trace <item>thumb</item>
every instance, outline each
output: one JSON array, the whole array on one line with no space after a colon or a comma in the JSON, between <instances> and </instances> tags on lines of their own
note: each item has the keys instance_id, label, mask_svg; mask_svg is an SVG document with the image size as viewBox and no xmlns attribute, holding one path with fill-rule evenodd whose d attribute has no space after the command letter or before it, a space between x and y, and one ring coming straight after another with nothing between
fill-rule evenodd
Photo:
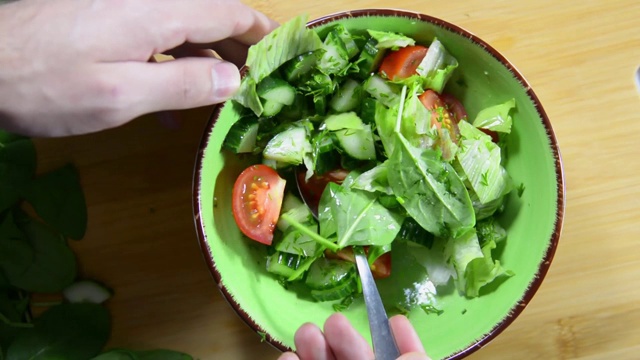
<instances>
[{"instance_id":1,"label":"thumb","mask_svg":"<svg viewBox=\"0 0 640 360\"><path fill-rule=\"evenodd\" d=\"M122 117L129 119L145 114L165 110L175 110L191 108L209 105L226 101L232 96L238 88L240 83L240 76L238 68L229 62L213 58L183 58L159 63L142 63L138 62L120 63L111 63L113 67L109 73L115 81L121 81L118 91L119 108Z\"/></svg>"}]
</instances>

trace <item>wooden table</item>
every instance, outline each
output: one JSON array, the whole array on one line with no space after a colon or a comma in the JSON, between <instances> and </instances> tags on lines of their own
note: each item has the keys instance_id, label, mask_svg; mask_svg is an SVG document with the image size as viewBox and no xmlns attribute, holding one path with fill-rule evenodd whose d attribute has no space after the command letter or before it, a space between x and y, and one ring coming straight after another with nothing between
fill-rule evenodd
<instances>
[{"instance_id":1,"label":"wooden table","mask_svg":"<svg viewBox=\"0 0 640 360\"><path fill-rule=\"evenodd\" d=\"M474 359L574 359L640 359L640 123L640 94L634 85L634 74L640 63L640 4L637 0L551 1L518 1L496 0L448 1L401 0L392 2L355 0L291 1L256 0L247 2L281 22L306 11L311 18L347 9L391 6L427 13L460 25L492 44L516 65L532 85L547 110L561 147L566 174L567 203L563 234L551 270L534 299L512 325L484 349L470 356ZM113 316L113 334L109 345L141 349L162 347L185 351L200 359L275 359L279 352L263 342L238 318L219 293L205 265L196 239L191 208L191 187L194 158L210 107L181 112L182 127L174 131L160 126L154 116L146 116L120 128L86 136L37 141L41 171L72 161L78 166L88 202L89 221L86 239L72 244L79 256L82 273L110 284L117 291L109 303Z\"/></svg>"}]
</instances>

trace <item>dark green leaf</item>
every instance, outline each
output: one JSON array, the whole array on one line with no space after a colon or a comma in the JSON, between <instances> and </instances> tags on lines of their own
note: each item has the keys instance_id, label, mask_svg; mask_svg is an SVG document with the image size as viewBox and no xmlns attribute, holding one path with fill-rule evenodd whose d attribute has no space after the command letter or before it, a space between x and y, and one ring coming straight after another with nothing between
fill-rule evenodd
<instances>
[{"instance_id":1,"label":"dark green leaf","mask_svg":"<svg viewBox=\"0 0 640 360\"><path fill-rule=\"evenodd\" d=\"M10 207L19 200L21 194L32 179L35 172L36 164L36 152L32 142L27 139L19 139L15 138L10 142L2 143L0 138L0 212Z\"/></svg>"},{"instance_id":2,"label":"dark green leaf","mask_svg":"<svg viewBox=\"0 0 640 360\"><path fill-rule=\"evenodd\" d=\"M76 262L74 253L67 245L65 240L61 235L35 219L30 219L20 226L27 237L27 241L34 251L34 259L30 266L24 271L18 271L13 267L5 268L5 274L12 285L25 290L35 292L55 292L60 291L73 282L76 276Z\"/></svg>"},{"instance_id":3,"label":"dark green leaf","mask_svg":"<svg viewBox=\"0 0 640 360\"><path fill-rule=\"evenodd\" d=\"M0 147L3 147L2 146L16 141L23 140L27 139L28 138L21 135L19 135L4 131L5 130L0 130Z\"/></svg>"},{"instance_id":4,"label":"dark green leaf","mask_svg":"<svg viewBox=\"0 0 640 360\"><path fill-rule=\"evenodd\" d=\"M438 236L445 236L450 234L455 237L472 228L475 224L475 216L472 204L468 192L463 183L451 165L441 160L435 151L428 149L420 149L412 146L400 134L396 134L396 138L394 151L389 161L388 178L395 194L402 199L401 203L408 213L425 229Z\"/></svg>"},{"instance_id":5,"label":"dark green leaf","mask_svg":"<svg viewBox=\"0 0 640 360\"><path fill-rule=\"evenodd\" d=\"M19 229L15 223L13 213L8 212L0 224L0 269L11 274L23 273L30 267L33 262L35 255L32 247L27 240L26 236L23 231Z\"/></svg>"},{"instance_id":6,"label":"dark green leaf","mask_svg":"<svg viewBox=\"0 0 640 360\"><path fill-rule=\"evenodd\" d=\"M400 229L402 218L381 205L373 193L359 190L351 190L331 182L325 191L329 191L329 197L322 196L319 208L326 208L326 203L322 203L322 200L328 200L332 215L337 227L338 245L342 247L353 245L383 245L391 243ZM323 222L324 218L320 216L320 227L327 226Z\"/></svg>"},{"instance_id":7,"label":"dark green leaf","mask_svg":"<svg viewBox=\"0 0 640 360\"><path fill-rule=\"evenodd\" d=\"M54 359L77 360L87 360L98 354L106 343L110 333L110 322L108 310L100 305L83 303L81 304L64 304L52 307L34 321L35 327L23 332L10 346L7 353L7 360L21 360L25 359L36 360Z\"/></svg>"},{"instance_id":8,"label":"dark green leaf","mask_svg":"<svg viewBox=\"0 0 640 360\"><path fill-rule=\"evenodd\" d=\"M158 349L160 350L139 351L135 351L124 349L115 349L103 353L91 360L192 360L193 358L186 354L177 351Z\"/></svg>"},{"instance_id":9,"label":"dark green leaf","mask_svg":"<svg viewBox=\"0 0 640 360\"><path fill-rule=\"evenodd\" d=\"M62 233L74 239L81 239L85 234L87 223L87 210L84 195L76 169L71 165L67 165L63 167L38 177L33 180L25 195L26 200L32 205L40 217L47 223Z\"/></svg>"}]
</instances>

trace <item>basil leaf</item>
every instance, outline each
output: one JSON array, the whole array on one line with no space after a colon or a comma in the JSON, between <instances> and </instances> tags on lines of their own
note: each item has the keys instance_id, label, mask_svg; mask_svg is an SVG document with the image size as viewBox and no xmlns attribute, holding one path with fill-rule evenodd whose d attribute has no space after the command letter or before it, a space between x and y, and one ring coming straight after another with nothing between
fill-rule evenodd
<instances>
[{"instance_id":1,"label":"basil leaf","mask_svg":"<svg viewBox=\"0 0 640 360\"><path fill-rule=\"evenodd\" d=\"M436 151L429 149L421 149L414 147L401 135L397 133L394 150L388 164L388 176L389 182L396 196L402 199L401 203L407 212L426 230L438 236L452 235L456 237L470 229L475 225L475 216L473 208L468 192L463 183L450 164L442 161Z\"/></svg>"},{"instance_id":2,"label":"basil leaf","mask_svg":"<svg viewBox=\"0 0 640 360\"><path fill-rule=\"evenodd\" d=\"M108 310L100 305L85 303L78 304L64 304L55 306L49 309L34 321L34 328L24 331L10 346L7 353L7 360L21 360L25 359L38 360L50 359L83 360L89 359L98 354L106 343L110 333L110 322Z\"/></svg>"},{"instance_id":3,"label":"basil leaf","mask_svg":"<svg viewBox=\"0 0 640 360\"><path fill-rule=\"evenodd\" d=\"M327 187L330 195L330 205L332 216L336 223L336 230L338 238L337 246L342 247L353 245L386 245L393 241L400 229L402 221L402 217L390 211L379 203L375 194L369 192L349 189L331 182ZM321 223L321 228L326 225Z\"/></svg>"},{"instance_id":4,"label":"basil leaf","mask_svg":"<svg viewBox=\"0 0 640 360\"><path fill-rule=\"evenodd\" d=\"M0 224L0 268L11 273L21 273L26 271L33 262L34 258L34 250L26 239L26 235L21 231L15 223L12 212L8 212Z\"/></svg>"},{"instance_id":5,"label":"basil leaf","mask_svg":"<svg viewBox=\"0 0 640 360\"><path fill-rule=\"evenodd\" d=\"M12 285L25 290L35 292L57 292L71 284L76 276L76 262L74 253L67 245L65 240L61 235L35 219L27 219L20 225L26 236L26 240L34 251L34 259L25 271L19 271L14 267L4 268L5 274Z\"/></svg>"},{"instance_id":6,"label":"basil leaf","mask_svg":"<svg viewBox=\"0 0 640 360\"><path fill-rule=\"evenodd\" d=\"M27 139L11 138L11 142L3 142L0 138L0 211L7 209L13 205L20 199L20 195L28 185L34 176L36 165L36 153L32 142ZM3 136L8 139L6 132Z\"/></svg>"},{"instance_id":7,"label":"basil leaf","mask_svg":"<svg viewBox=\"0 0 640 360\"><path fill-rule=\"evenodd\" d=\"M114 349L103 353L90 360L194 360L191 356L180 352L169 350L160 349L156 350L140 351L135 351L124 349Z\"/></svg>"},{"instance_id":8,"label":"basil leaf","mask_svg":"<svg viewBox=\"0 0 640 360\"><path fill-rule=\"evenodd\" d=\"M84 195L76 169L71 164L35 178L29 187L25 195L26 200L31 204L39 216L48 224L69 237L77 240L82 238L86 232L87 220L87 211Z\"/></svg>"}]
</instances>

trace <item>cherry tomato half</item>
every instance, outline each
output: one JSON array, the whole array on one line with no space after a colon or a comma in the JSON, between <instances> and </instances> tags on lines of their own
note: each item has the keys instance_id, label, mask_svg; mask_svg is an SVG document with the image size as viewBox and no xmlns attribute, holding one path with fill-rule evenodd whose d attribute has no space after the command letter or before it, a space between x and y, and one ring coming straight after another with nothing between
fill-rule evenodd
<instances>
[{"instance_id":1,"label":"cherry tomato half","mask_svg":"<svg viewBox=\"0 0 640 360\"><path fill-rule=\"evenodd\" d=\"M260 164L250 166L241 173L235 183L232 192L232 208L235 221L242 232L251 239L270 246L273 239L273 233L277 223L282 204L286 181L279 176L277 172L268 166Z\"/></svg>"},{"instance_id":2,"label":"cherry tomato half","mask_svg":"<svg viewBox=\"0 0 640 360\"><path fill-rule=\"evenodd\" d=\"M391 80L397 80L407 78L415 74L420 63L426 55L428 48L418 45L413 46L407 46L391 52L384 57L380 67L379 72Z\"/></svg>"},{"instance_id":3,"label":"cherry tomato half","mask_svg":"<svg viewBox=\"0 0 640 360\"><path fill-rule=\"evenodd\" d=\"M454 115L452 115L442 98L435 91L428 89L418 97L423 104L431 113L431 124L437 128L440 134L443 126L448 130L452 141L457 144L459 137L459 130L458 125L459 119Z\"/></svg>"},{"instance_id":4,"label":"cherry tomato half","mask_svg":"<svg viewBox=\"0 0 640 360\"><path fill-rule=\"evenodd\" d=\"M391 253L387 252L377 258L370 266L371 271L374 278L378 279L382 279L390 276L391 272ZM340 259L348 261L355 263L355 257L353 253L353 249L351 247L347 247L340 250L336 253L326 250L324 255L328 258ZM364 246L365 253L368 253L368 247Z\"/></svg>"}]
</instances>

